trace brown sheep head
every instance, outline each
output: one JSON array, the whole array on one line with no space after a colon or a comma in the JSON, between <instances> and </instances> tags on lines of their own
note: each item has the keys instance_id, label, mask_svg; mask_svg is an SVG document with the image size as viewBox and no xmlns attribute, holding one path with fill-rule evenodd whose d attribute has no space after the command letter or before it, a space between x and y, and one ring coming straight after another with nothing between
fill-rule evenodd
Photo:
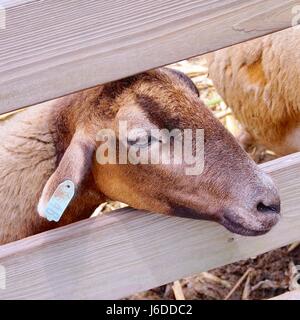
<instances>
[{"instance_id":1,"label":"brown sheep head","mask_svg":"<svg viewBox=\"0 0 300 320\"><path fill-rule=\"evenodd\" d=\"M96 192L104 197L124 202L135 208L166 214L190 218L212 220L222 224L232 232L244 235L259 235L267 232L279 221L280 211L280 201L278 191L270 177L263 173L241 148L230 133L214 117L199 99L197 90L189 78L180 73L165 68L151 71L82 92L60 100L56 117L58 161L58 167L46 184L38 208L40 215L44 216L47 203L61 182L68 180L74 181L75 195L69 206L68 215L72 215L73 209L80 203L82 194L89 192ZM186 129L192 130L191 148L195 161L199 160L200 171L195 174L186 174L191 165L185 162L164 164L162 160L164 140L152 136L151 132L159 129L176 130L178 134ZM119 151L128 156L133 146L139 146L138 156L160 152L159 163L122 163ZM99 133L105 129L116 137L112 144L116 150L116 163L104 163L103 158L108 157L108 152L102 152L105 141L99 138ZM201 153L197 153L196 129L204 129L204 160L201 167ZM125 123L131 135L127 140L121 139L120 123ZM171 158L175 155L175 139L170 144Z\"/></svg>"}]
</instances>

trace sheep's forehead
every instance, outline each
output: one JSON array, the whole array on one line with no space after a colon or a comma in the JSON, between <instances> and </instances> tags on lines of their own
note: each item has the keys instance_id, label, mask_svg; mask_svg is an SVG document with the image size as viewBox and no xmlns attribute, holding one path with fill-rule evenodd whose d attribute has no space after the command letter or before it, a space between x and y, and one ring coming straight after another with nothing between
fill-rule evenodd
<instances>
[{"instance_id":1,"label":"sheep's forehead","mask_svg":"<svg viewBox=\"0 0 300 320\"><path fill-rule=\"evenodd\" d=\"M116 97L116 102L119 107L119 118L130 118L134 117L136 122L141 120L143 124L150 122L154 127L171 129L176 128L188 128L191 122L195 125L195 121L202 107L201 103L194 90L179 77L168 70L155 70L130 78L122 80L116 84L116 89L119 93ZM109 93L115 88L110 87Z\"/></svg>"}]
</instances>

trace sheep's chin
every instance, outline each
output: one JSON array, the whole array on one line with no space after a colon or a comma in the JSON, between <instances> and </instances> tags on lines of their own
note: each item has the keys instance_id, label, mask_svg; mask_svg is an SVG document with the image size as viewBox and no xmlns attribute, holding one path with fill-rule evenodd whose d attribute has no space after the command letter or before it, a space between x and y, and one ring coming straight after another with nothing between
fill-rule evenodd
<instances>
[{"instance_id":1,"label":"sheep's chin","mask_svg":"<svg viewBox=\"0 0 300 320\"><path fill-rule=\"evenodd\" d=\"M262 230L254 230L248 229L243 226L240 224L232 221L228 219L223 219L223 220L221 223L226 229L233 233L238 234L244 236L256 236L263 235L270 231L272 229L270 228Z\"/></svg>"}]
</instances>

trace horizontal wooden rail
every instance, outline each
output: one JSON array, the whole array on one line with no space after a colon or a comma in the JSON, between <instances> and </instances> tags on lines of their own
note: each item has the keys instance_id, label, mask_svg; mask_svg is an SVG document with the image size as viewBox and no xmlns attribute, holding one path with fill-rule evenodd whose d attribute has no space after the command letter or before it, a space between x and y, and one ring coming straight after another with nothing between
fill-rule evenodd
<instances>
[{"instance_id":1,"label":"horizontal wooden rail","mask_svg":"<svg viewBox=\"0 0 300 320\"><path fill-rule=\"evenodd\" d=\"M300 0L221 0L115 0L109 1L61 0L0 0L0 6L6 8L6 29L0 29L0 114L34 104L89 87L114 80L143 71L207 52L286 28L291 26L293 19L292 9Z\"/></svg>"},{"instance_id":2,"label":"horizontal wooden rail","mask_svg":"<svg viewBox=\"0 0 300 320\"><path fill-rule=\"evenodd\" d=\"M164 284L186 276L260 254L300 239L300 153L262 165L272 175L279 186L283 203L283 219L268 235L252 238L233 235L215 223L172 217L136 211L132 209L123 209L105 216L89 219L55 230L44 233L0 247L0 263L7 273L6 290L0 290L0 299L81 299L120 298L130 294Z\"/></svg>"},{"instance_id":3,"label":"horizontal wooden rail","mask_svg":"<svg viewBox=\"0 0 300 320\"><path fill-rule=\"evenodd\" d=\"M300 300L300 290L294 290L296 291L287 292L283 294L276 297L269 299L272 300Z\"/></svg>"}]
</instances>

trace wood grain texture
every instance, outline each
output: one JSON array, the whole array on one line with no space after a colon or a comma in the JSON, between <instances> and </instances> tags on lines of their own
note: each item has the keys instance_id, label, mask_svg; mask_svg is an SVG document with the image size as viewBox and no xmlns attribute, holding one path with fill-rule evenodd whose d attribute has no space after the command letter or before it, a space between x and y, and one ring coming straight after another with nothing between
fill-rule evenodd
<instances>
[{"instance_id":1,"label":"wood grain texture","mask_svg":"<svg viewBox=\"0 0 300 320\"><path fill-rule=\"evenodd\" d=\"M221 0L104 0L100 1L70 0L0 0L0 5L7 8L7 28L0 31L0 113L11 111L21 107L31 105L89 87L114 80L183 59L286 28L291 26L293 16L292 9L300 0Z\"/></svg>"},{"instance_id":2,"label":"wood grain texture","mask_svg":"<svg viewBox=\"0 0 300 320\"><path fill-rule=\"evenodd\" d=\"M233 235L215 223L165 216L152 213L140 212L129 208L120 210L108 215L86 220L55 230L47 232L0 247L0 264L6 268L7 276L7 290L0 290L0 299L104 299L120 298L133 293L151 288L194 274L269 251L300 239L300 153L271 162L263 166L266 171L272 174L279 186L283 203L283 219L268 235L252 238Z\"/></svg>"},{"instance_id":3,"label":"wood grain texture","mask_svg":"<svg viewBox=\"0 0 300 320\"><path fill-rule=\"evenodd\" d=\"M300 290L296 290L294 291L288 292L273 298L269 299L270 300L300 300Z\"/></svg>"}]
</instances>

